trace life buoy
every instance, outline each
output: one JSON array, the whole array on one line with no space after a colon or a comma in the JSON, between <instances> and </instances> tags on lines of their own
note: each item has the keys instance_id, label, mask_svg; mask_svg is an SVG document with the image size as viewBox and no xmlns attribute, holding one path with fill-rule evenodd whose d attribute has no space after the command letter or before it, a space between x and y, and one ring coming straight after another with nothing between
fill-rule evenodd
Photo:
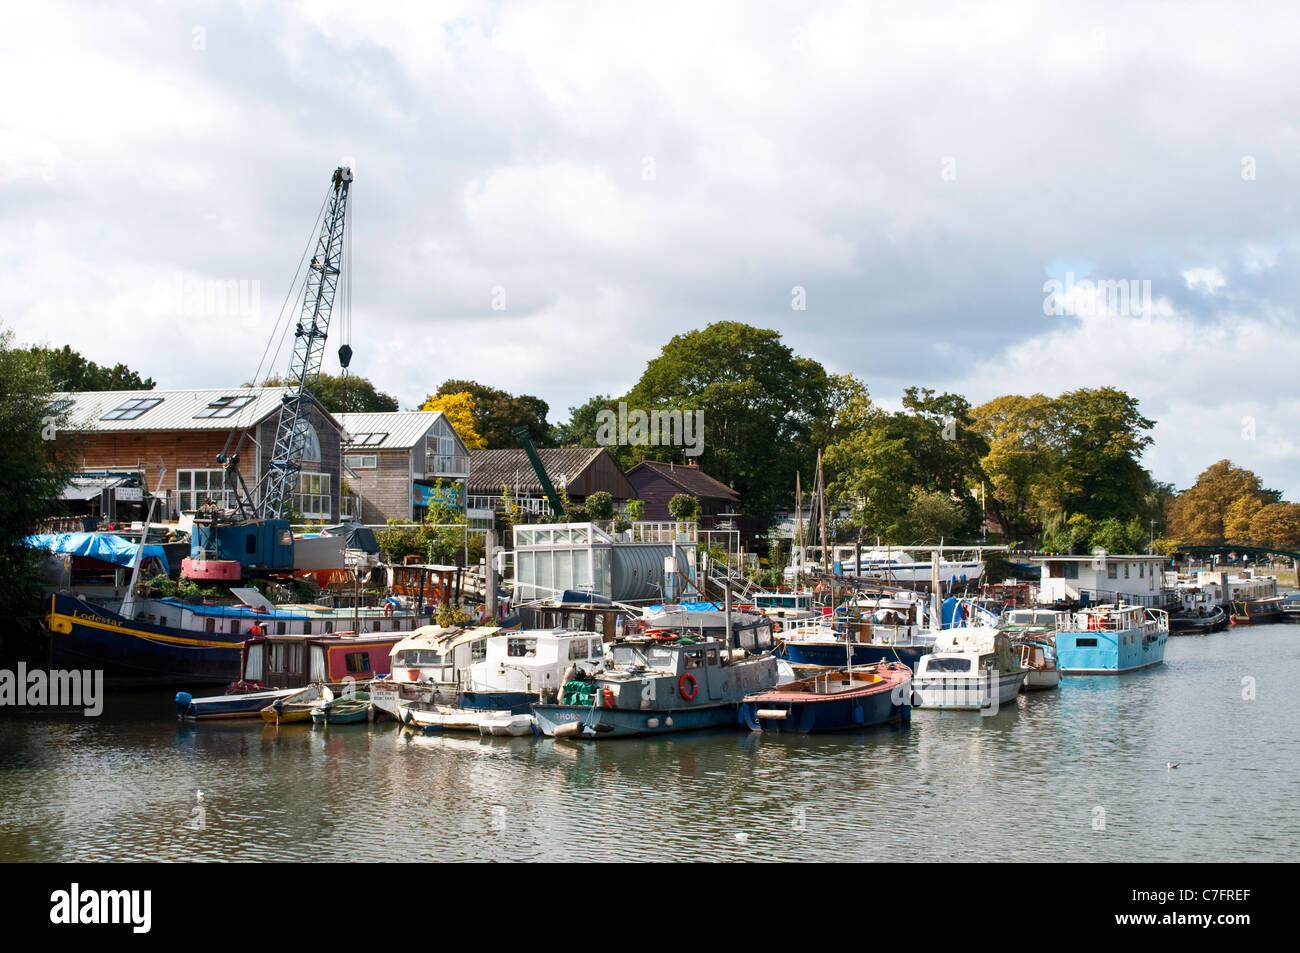
<instances>
[{"instance_id":1,"label":"life buoy","mask_svg":"<svg viewBox=\"0 0 1300 953\"><path fill-rule=\"evenodd\" d=\"M679 680L679 693L684 700L691 701L697 696L698 688L696 678L688 672L683 674ZM686 688L689 682L689 694Z\"/></svg>"},{"instance_id":2,"label":"life buoy","mask_svg":"<svg viewBox=\"0 0 1300 953\"><path fill-rule=\"evenodd\" d=\"M394 612L394 605L390 602L385 604L384 613L384 617L391 617Z\"/></svg>"},{"instance_id":3,"label":"life buoy","mask_svg":"<svg viewBox=\"0 0 1300 953\"><path fill-rule=\"evenodd\" d=\"M250 627L250 634L256 637L260 637L262 634L262 628L259 624L255 623Z\"/></svg>"}]
</instances>

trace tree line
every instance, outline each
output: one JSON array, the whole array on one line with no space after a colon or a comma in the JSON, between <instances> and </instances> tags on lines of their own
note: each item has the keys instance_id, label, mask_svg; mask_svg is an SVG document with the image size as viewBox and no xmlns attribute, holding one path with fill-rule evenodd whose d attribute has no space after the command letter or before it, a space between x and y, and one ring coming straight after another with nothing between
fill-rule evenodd
<instances>
[{"instance_id":1,"label":"tree line","mask_svg":"<svg viewBox=\"0 0 1300 953\"><path fill-rule=\"evenodd\" d=\"M468 379L447 379L425 397L420 409L444 411L469 449L517 448L514 428L525 426L537 447L605 447L625 470L643 458L695 464L740 493L742 513L761 523L793 509L796 474L808 491L820 449L836 539L901 545L988 538L1058 552L1143 551L1151 544L1168 553L1196 543L1225 541L1290 549L1300 546L1300 504L1287 503L1254 474L1222 460L1203 472L1195 485L1181 492L1155 479L1140 462L1155 422L1142 414L1136 398L1115 387L1079 388L1056 396L1008 394L973 407L962 395L908 387L897 411L875 404L866 383L853 374L835 374L786 345L778 332L729 320L673 336L625 394L596 394L553 424L546 400ZM21 351L53 390L149 389L155 382L122 365L103 369L65 346ZM604 420L627 411L704 412L702 445L697 457L669 439L611 442ZM322 374L313 391L328 411L396 411L399 402L365 378Z\"/></svg>"}]
</instances>

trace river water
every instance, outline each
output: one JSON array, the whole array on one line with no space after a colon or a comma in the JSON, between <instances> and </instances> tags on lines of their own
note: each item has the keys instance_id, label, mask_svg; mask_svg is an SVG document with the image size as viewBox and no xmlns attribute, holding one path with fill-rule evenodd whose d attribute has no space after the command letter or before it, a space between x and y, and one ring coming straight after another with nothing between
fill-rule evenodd
<instances>
[{"instance_id":1,"label":"river water","mask_svg":"<svg viewBox=\"0 0 1300 953\"><path fill-rule=\"evenodd\" d=\"M1300 680L1300 626L1274 625L1170 639L1163 667L1120 677L1065 678L1059 690L1025 695L990 718L971 712L914 711L910 728L803 737L716 731L601 743L411 735L391 722L323 729L256 722L176 726L169 691L110 695L97 719L62 711L11 710L0 718L0 859L11 861L206 860L841 860L1294 861L1300 854L1300 818L1293 806L1300 783L1300 722L1294 687Z\"/></svg>"}]
</instances>

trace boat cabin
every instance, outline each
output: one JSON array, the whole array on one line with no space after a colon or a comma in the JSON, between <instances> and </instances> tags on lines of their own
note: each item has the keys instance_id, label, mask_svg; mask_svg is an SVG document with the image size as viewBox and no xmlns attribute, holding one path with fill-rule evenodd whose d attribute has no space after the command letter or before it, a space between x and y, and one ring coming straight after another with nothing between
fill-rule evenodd
<instances>
[{"instance_id":1,"label":"boat cabin","mask_svg":"<svg viewBox=\"0 0 1300 953\"><path fill-rule=\"evenodd\" d=\"M561 627L549 630L526 630L512 631L489 638L486 643L486 658L469 667L467 690L479 692L524 692L542 695L560 689L565 671L572 666L580 666L590 671L602 666L606 659L603 640L595 633L569 631Z\"/></svg>"},{"instance_id":2,"label":"boat cabin","mask_svg":"<svg viewBox=\"0 0 1300 953\"><path fill-rule=\"evenodd\" d=\"M241 671L246 682L259 683L270 689L305 687L317 681L333 685L367 681L390 674L390 651L402 636L371 634L363 635L343 634L316 636L286 634L254 637L243 644Z\"/></svg>"}]
</instances>

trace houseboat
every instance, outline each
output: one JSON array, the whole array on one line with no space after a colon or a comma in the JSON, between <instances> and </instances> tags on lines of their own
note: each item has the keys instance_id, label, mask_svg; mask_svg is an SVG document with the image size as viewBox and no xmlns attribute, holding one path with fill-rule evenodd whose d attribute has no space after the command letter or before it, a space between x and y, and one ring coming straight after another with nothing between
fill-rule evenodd
<instances>
[{"instance_id":1,"label":"houseboat","mask_svg":"<svg viewBox=\"0 0 1300 953\"><path fill-rule=\"evenodd\" d=\"M986 625L945 630L936 642L935 651L923 657L912 681L913 707L967 710L997 708L1015 699L1028 675L1006 633Z\"/></svg>"},{"instance_id":2,"label":"houseboat","mask_svg":"<svg viewBox=\"0 0 1300 953\"><path fill-rule=\"evenodd\" d=\"M248 601L221 605L205 602L190 602L173 597L136 600L130 619L115 608L64 592L52 593L47 622L51 635L51 668L102 670L109 689L175 685L226 684L241 677L241 646L251 637L291 634L323 637L335 632L360 630L368 633L409 632L417 626L420 618L411 610L390 606L382 608L338 609L308 604L272 604L252 590L241 590Z\"/></svg>"},{"instance_id":3,"label":"houseboat","mask_svg":"<svg viewBox=\"0 0 1300 953\"><path fill-rule=\"evenodd\" d=\"M739 724L738 709L744 697L775 687L778 678L776 658L769 654L750 656L715 639L664 641L662 637L630 637L611 645L606 669L589 678L566 682L559 704L539 704L532 707L539 732L555 738L599 739L649 735Z\"/></svg>"},{"instance_id":4,"label":"houseboat","mask_svg":"<svg viewBox=\"0 0 1300 953\"><path fill-rule=\"evenodd\" d=\"M1229 623L1233 626L1270 624L1284 621L1285 610L1284 605L1286 599L1282 596L1274 596L1269 598L1245 600L1236 600L1230 603Z\"/></svg>"},{"instance_id":5,"label":"houseboat","mask_svg":"<svg viewBox=\"0 0 1300 953\"><path fill-rule=\"evenodd\" d=\"M1056 638L1058 668L1063 675L1119 674L1158 665L1162 662L1169 633L1168 615L1165 611L1121 602L1117 605L1100 606L1065 614Z\"/></svg>"}]
</instances>

